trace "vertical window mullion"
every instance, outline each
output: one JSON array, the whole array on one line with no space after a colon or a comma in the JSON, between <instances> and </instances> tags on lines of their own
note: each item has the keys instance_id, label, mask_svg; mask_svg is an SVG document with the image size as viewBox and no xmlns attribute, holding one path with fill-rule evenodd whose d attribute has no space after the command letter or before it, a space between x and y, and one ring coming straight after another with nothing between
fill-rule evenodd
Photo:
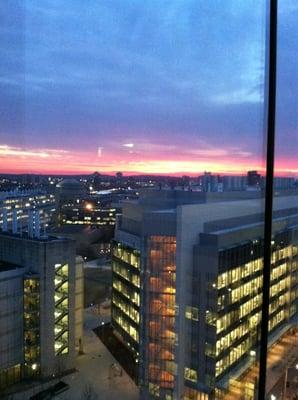
<instances>
[{"instance_id":1,"label":"vertical window mullion","mask_svg":"<svg viewBox=\"0 0 298 400\"><path fill-rule=\"evenodd\" d=\"M262 302L261 341L260 346L259 386L258 395L258 399L261 400L265 399L266 391L267 359L268 332L270 293L271 248L273 204L274 172L275 134L276 106L276 75L277 53L277 28L278 0L270 0L269 7L269 39L268 48L269 52L268 57L268 87L266 95L269 97L264 101L267 106L267 136L266 159L266 179L265 202L264 240L264 256L263 279Z\"/></svg>"}]
</instances>

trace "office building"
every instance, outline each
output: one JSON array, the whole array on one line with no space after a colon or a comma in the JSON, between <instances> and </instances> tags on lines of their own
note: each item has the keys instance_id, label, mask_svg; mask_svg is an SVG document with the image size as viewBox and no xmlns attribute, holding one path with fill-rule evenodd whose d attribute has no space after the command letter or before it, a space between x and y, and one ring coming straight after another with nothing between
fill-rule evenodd
<instances>
[{"instance_id":1,"label":"office building","mask_svg":"<svg viewBox=\"0 0 298 400\"><path fill-rule=\"evenodd\" d=\"M115 203L107 202L93 198L88 198L84 199L81 199L74 202L68 202L60 206L59 213L59 225L90 225L99 227L104 226L110 226L114 227L116 217L116 213L119 213L121 208L119 203Z\"/></svg>"},{"instance_id":2,"label":"office building","mask_svg":"<svg viewBox=\"0 0 298 400\"><path fill-rule=\"evenodd\" d=\"M65 372L74 368L75 356L82 337L83 305L83 262L80 257L76 258L75 251L75 242L69 239L59 238L51 236L42 236L36 215L34 223L32 214L29 221L29 232L20 232L17 228L15 233L7 230L5 225L0 233L0 393L7 389L12 384L32 379L45 378Z\"/></svg>"},{"instance_id":3,"label":"office building","mask_svg":"<svg viewBox=\"0 0 298 400\"><path fill-rule=\"evenodd\" d=\"M13 219L17 218L20 229L27 230L28 228L28 222L29 210L35 210L39 212L40 223L43 229L52 223L55 210L55 196L39 190L29 190L25 191L18 191L0 192L0 224L6 223L8 229L12 229Z\"/></svg>"},{"instance_id":4,"label":"office building","mask_svg":"<svg viewBox=\"0 0 298 400\"><path fill-rule=\"evenodd\" d=\"M238 191L245 190L246 186L247 180L246 176L238 175L226 175L222 177L223 186L223 190L226 191Z\"/></svg>"},{"instance_id":5,"label":"office building","mask_svg":"<svg viewBox=\"0 0 298 400\"><path fill-rule=\"evenodd\" d=\"M202 192L221 192L223 191L223 187L221 179L222 178L218 175L214 175L210 172L205 172L203 176L198 177L198 182L201 187Z\"/></svg>"},{"instance_id":6,"label":"office building","mask_svg":"<svg viewBox=\"0 0 298 400\"><path fill-rule=\"evenodd\" d=\"M295 178L291 177L275 177L274 180L274 188L277 190L292 190L296 188L297 188L297 181Z\"/></svg>"},{"instance_id":7,"label":"office building","mask_svg":"<svg viewBox=\"0 0 298 400\"><path fill-rule=\"evenodd\" d=\"M256 171L248 171L247 176L247 185L248 187L252 187L260 189L264 180L260 174Z\"/></svg>"},{"instance_id":8,"label":"office building","mask_svg":"<svg viewBox=\"0 0 298 400\"><path fill-rule=\"evenodd\" d=\"M60 225L90 225L98 227L114 227L115 223L116 213L121 212L121 200L135 196L135 194L129 191L105 190L97 192L93 190L89 195L84 185L84 184L74 179L65 179L56 186L57 214L57 223Z\"/></svg>"},{"instance_id":9,"label":"office building","mask_svg":"<svg viewBox=\"0 0 298 400\"><path fill-rule=\"evenodd\" d=\"M145 193L138 201L124 203L123 214L117 221L113 251L112 325L115 333L131 351L138 366L141 399L191 399L202 400L223 398L229 391L234 380L239 380L241 374L256 362L260 330L263 254L263 200L257 197L246 200L231 200L229 194L209 194L198 203L198 194L170 191L153 191ZM271 344L293 326L297 312L298 289L297 275L298 217L297 196L276 197L273 227L273 252L272 257L270 317L269 331ZM255 383L251 383L247 389L253 397L256 388Z\"/></svg>"}]
</instances>

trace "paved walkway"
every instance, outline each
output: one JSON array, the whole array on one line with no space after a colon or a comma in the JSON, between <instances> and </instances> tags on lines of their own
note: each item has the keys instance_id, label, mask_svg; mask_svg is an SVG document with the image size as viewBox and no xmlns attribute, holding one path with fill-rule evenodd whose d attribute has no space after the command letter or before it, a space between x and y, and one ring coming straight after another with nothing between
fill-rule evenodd
<instances>
[{"instance_id":1,"label":"paved walkway","mask_svg":"<svg viewBox=\"0 0 298 400\"><path fill-rule=\"evenodd\" d=\"M84 399L83 392L92 392L98 396L93 399L104 400L117 400L121 398L121 400L138 400L138 389L125 372L123 371L122 376L114 376L110 366L117 363L115 360L93 332L90 330L85 334L84 345L84 355L78 357L77 364L78 372L67 377L63 380L70 385L70 390L59 398L65 400L79 400Z\"/></svg>"},{"instance_id":2,"label":"paved walkway","mask_svg":"<svg viewBox=\"0 0 298 400\"><path fill-rule=\"evenodd\" d=\"M78 357L76 367L78 372L76 372L63 378L63 381L70 385L70 389L62 394L55 397L55 400L139 400L138 389L134 383L123 370L122 376L114 376L111 366L113 364L119 365L115 360L92 330L102 322L109 319L108 315L100 317L94 310L89 309L85 311L84 341L83 344L85 354ZM25 393L20 393L14 396L14 400L28 400L32 394L32 390ZM35 388L34 393L37 393L42 388ZM42 389L46 388L45 384Z\"/></svg>"}]
</instances>

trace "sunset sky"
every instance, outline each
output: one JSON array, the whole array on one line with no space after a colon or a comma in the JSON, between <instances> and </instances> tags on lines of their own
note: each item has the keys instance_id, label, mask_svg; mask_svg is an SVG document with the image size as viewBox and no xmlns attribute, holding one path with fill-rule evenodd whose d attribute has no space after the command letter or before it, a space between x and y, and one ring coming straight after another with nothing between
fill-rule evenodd
<instances>
[{"instance_id":1,"label":"sunset sky","mask_svg":"<svg viewBox=\"0 0 298 400\"><path fill-rule=\"evenodd\" d=\"M127 174L144 173L187 174L196 175L205 170L237 174L263 167L264 141L263 110L266 2L254 0L116 0L19 0L0 4L0 172L89 173L96 171L107 173L122 171ZM298 6L291 0L280 1L278 63L277 174L298 176L298 102L297 98L298 78Z\"/></svg>"}]
</instances>

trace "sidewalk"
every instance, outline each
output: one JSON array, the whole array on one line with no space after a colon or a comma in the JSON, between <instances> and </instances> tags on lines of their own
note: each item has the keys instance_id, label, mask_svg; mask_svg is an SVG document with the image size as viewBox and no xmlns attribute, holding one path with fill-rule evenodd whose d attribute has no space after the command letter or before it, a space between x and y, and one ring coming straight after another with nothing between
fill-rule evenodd
<instances>
[{"instance_id":1,"label":"sidewalk","mask_svg":"<svg viewBox=\"0 0 298 400\"><path fill-rule=\"evenodd\" d=\"M77 358L76 366L77 372L64 377L62 380L66 383L70 385L70 389L62 394L55 397L55 400L84 400L88 399L93 400L139 400L138 389L134 383L124 371L122 371L122 376L114 376L111 372L111 364L119 365L92 330L96 327L103 321L107 322L108 316L102 317L98 316L92 309L85 310L84 339L83 344L84 354ZM43 387L14 395L14 400L28 400L31 395L47 387L44 384ZM90 397L86 397L88 393Z\"/></svg>"}]
</instances>

